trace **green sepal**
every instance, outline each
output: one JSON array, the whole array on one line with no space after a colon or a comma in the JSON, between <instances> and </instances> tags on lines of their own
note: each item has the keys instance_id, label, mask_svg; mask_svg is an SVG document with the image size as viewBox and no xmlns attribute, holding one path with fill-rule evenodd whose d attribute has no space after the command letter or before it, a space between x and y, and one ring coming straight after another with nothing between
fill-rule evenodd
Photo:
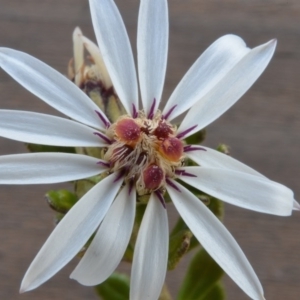
<instances>
[{"instance_id":1,"label":"green sepal","mask_svg":"<svg viewBox=\"0 0 300 300\"><path fill-rule=\"evenodd\" d=\"M52 152L69 153L76 153L75 148L73 147L66 147L52 146L35 144L27 143L26 146L29 152L34 152L32 153L41 152Z\"/></svg>"},{"instance_id":2,"label":"green sepal","mask_svg":"<svg viewBox=\"0 0 300 300\"><path fill-rule=\"evenodd\" d=\"M188 230L181 230L175 234L170 236L169 246L168 265L168 270L174 270L177 265L180 261L183 256L188 252L192 236L194 235Z\"/></svg>"},{"instance_id":3,"label":"green sepal","mask_svg":"<svg viewBox=\"0 0 300 300\"><path fill-rule=\"evenodd\" d=\"M52 190L46 193L45 197L50 207L57 212L61 213L62 214L66 214L78 200L78 197L73 193L67 190L63 189L59 190Z\"/></svg>"},{"instance_id":4,"label":"green sepal","mask_svg":"<svg viewBox=\"0 0 300 300\"><path fill-rule=\"evenodd\" d=\"M206 136L206 131L207 130L203 129L199 131L198 131L185 139L186 143L189 144L199 144L203 142L205 140Z\"/></svg>"},{"instance_id":5,"label":"green sepal","mask_svg":"<svg viewBox=\"0 0 300 300\"><path fill-rule=\"evenodd\" d=\"M124 274L117 273L113 273L106 281L99 285L95 286L95 289L97 294L101 299L106 300L128 300L129 298L129 293L130 281L128 277Z\"/></svg>"},{"instance_id":6,"label":"green sepal","mask_svg":"<svg viewBox=\"0 0 300 300\"><path fill-rule=\"evenodd\" d=\"M202 300L207 299L215 300L218 298L206 298L221 278L224 272L215 262L205 250L201 249L202 250L198 251L191 261L187 272L179 291L178 300ZM217 291L213 292L217 294Z\"/></svg>"}]
</instances>

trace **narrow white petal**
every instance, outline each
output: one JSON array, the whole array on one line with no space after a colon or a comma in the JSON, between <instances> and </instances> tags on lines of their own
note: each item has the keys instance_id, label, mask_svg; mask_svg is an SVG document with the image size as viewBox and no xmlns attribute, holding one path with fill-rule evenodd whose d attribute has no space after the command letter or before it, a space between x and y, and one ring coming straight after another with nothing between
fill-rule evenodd
<instances>
[{"instance_id":1,"label":"narrow white petal","mask_svg":"<svg viewBox=\"0 0 300 300\"><path fill-rule=\"evenodd\" d=\"M100 50L97 45L87 38L83 36L81 38L83 43L87 50L91 55L96 65L100 71L103 82L106 88L110 88L112 85L112 83L110 77L108 73L101 54Z\"/></svg>"},{"instance_id":2,"label":"narrow white petal","mask_svg":"<svg viewBox=\"0 0 300 300\"><path fill-rule=\"evenodd\" d=\"M131 274L130 295L130 300L158 300L165 278L167 267L169 238L167 212L157 197L153 194L152 194L146 209L139 232L135 248Z\"/></svg>"},{"instance_id":3,"label":"narrow white petal","mask_svg":"<svg viewBox=\"0 0 300 300\"><path fill-rule=\"evenodd\" d=\"M96 130L76 122L66 119L49 115L36 113L32 112L11 110L0 110L0 136L19 141L29 143L59 146L86 147L102 147L107 145L103 139L95 135Z\"/></svg>"},{"instance_id":4,"label":"narrow white petal","mask_svg":"<svg viewBox=\"0 0 300 300\"><path fill-rule=\"evenodd\" d=\"M214 42L198 59L188 71L176 88L167 103L163 111L164 116L172 107L176 106L172 113L170 115L168 119L171 120L188 109L209 92L230 70L234 66L251 50L246 47L245 42L240 37L233 35L225 35Z\"/></svg>"},{"instance_id":5,"label":"narrow white petal","mask_svg":"<svg viewBox=\"0 0 300 300\"><path fill-rule=\"evenodd\" d=\"M28 291L36 288L49 279L68 263L81 249L96 229L104 217L116 195L122 183L122 179L114 183L116 176L112 175L103 180L94 187L78 201L74 207L70 210L54 230L37 255L30 266L25 275L21 285L21 292Z\"/></svg>"},{"instance_id":6,"label":"narrow white petal","mask_svg":"<svg viewBox=\"0 0 300 300\"><path fill-rule=\"evenodd\" d=\"M83 285L91 286L99 284L106 280L114 271L120 262L124 254L130 239L134 222L136 201L136 191L133 189L129 195L129 185L126 185L121 191L110 208L101 225L97 233L87 251L70 277L76 280Z\"/></svg>"},{"instance_id":7,"label":"narrow white petal","mask_svg":"<svg viewBox=\"0 0 300 300\"><path fill-rule=\"evenodd\" d=\"M168 192L173 202L179 213L187 225L191 230L200 243L225 272L233 279L248 296L255 300L263 300L263 290L259 281L253 269L242 251L232 236L223 225L204 204L189 191L187 189L173 181L179 188L181 192L176 191L173 187L167 187Z\"/></svg>"},{"instance_id":8,"label":"narrow white petal","mask_svg":"<svg viewBox=\"0 0 300 300\"><path fill-rule=\"evenodd\" d=\"M295 200L294 199L293 206L293 210L297 210L300 211L300 204Z\"/></svg>"},{"instance_id":9,"label":"narrow white petal","mask_svg":"<svg viewBox=\"0 0 300 300\"><path fill-rule=\"evenodd\" d=\"M104 129L105 127L95 112L96 111L100 111L99 107L73 83L61 74L49 66L35 58L25 53L6 48L0 48L0 66L11 76L24 87L29 91L54 108L73 119L93 127Z\"/></svg>"},{"instance_id":10,"label":"narrow white petal","mask_svg":"<svg viewBox=\"0 0 300 300\"><path fill-rule=\"evenodd\" d=\"M197 177L180 176L181 180L212 196L234 205L260 212L283 216L291 215L294 201L293 194L291 190L284 186L271 180L246 173L239 172L226 169L201 167L186 167L186 172L194 175Z\"/></svg>"},{"instance_id":11,"label":"narrow white petal","mask_svg":"<svg viewBox=\"0 0 300 300\"><path fill-rule=\"evenodd\" d=\"M100 160L89 156L76 154L58 153L30 153L26 154L17 154L0 156L0 184L40 184L64 182L86 178L99 174L105 171L106 169L103 165L99 164Z\"/></svg>"},{"instance_id":12,"label":"narrow white petal","mask_svg":"<svg viewBox=\"0 0 300 300\"><path fill-rule=\"evenodd\" d=\"M75 83L78 85L80 85L81 81L81 73L80 71L83 66L84 62L84 50L83 43L81 37L82 37L82 33L79 27L76 27L73 33L73 51L74 59L75 79Z\"/></svg>"},{"instance_id":13,"label":"narrow white petal","mask_svg":"<svg viewBox=\"0 0 300 300\"><path fill-rule=\"evenodd\" d=\"M189 132L186 136L193 134L206 126L218 118L234 104L238 100L244 95L262 73L265 69L273 55L276 45L276 39L253 49L242 58L227 74L190 109L185 117L178 130L179 134L190 128L197 125L194 129Z\"/></svg>"},{"instance_id":14,"label":"narrow white petal","mask_svg":"<svg viewBox=\"0 0 300 300\"><path fill-rule=\"evenodd\" d=\"M160 102L164 83L167 63L169 26L168 17L168 6L166 0L141 0L140 5L138 23L137 50L138 52L138 63L139 77L141 92L143 107L147 115L149 114L154 98L156 101L154 109L155 112Z\"/></svg>"},{"instance_id":15,"label":"narrow white petal","mask_svg":"<svg viewBox=\"0 0 300 300\"><path fill-rule=\"evenodd\" d=\"M196 145L192 145L192 147L206 149L204 150L198 150L185 153L187 156L199 165L203 167L215 168L228 169L234 171L242 172L261 177L266 178L266 177L250 167L242 163L230 156L210 148L202 146Z\"/></svg>"},{"instance_id":16,"label":"narrow white petal","mask_svg":"<svg viewBox=\"0 0 300 300\"><path fill-rule=\"evenodd\" d=\"M258 172L252 168L242 163L228 155L224 154L220 152L207 147L202 146L200 147L206 150L204 151L202 150L187 152L186 155L195 162L199 165L203 167L213 168L228 169L234 171L245 173L269 180L269 179L262 174ZM300 206L295 199L294 201L293 210L300 210ZM193 145L193 147L199 147L199 145Z\"/></svg>"},{"instance_id":17,"label":"narrow white petal","mask_svg":"<svg viewBox=\"0 0 300 300\"><path fill-rule=\"evenodd\" d=\"M133 112L133 104L138 110L138 93L137 80L135 68L132 51L126 29L120 14L113 0L90 0L90 10L95 33L102 56L116 91L123 105L128 113Z\"/></svg>"}]
</instances>

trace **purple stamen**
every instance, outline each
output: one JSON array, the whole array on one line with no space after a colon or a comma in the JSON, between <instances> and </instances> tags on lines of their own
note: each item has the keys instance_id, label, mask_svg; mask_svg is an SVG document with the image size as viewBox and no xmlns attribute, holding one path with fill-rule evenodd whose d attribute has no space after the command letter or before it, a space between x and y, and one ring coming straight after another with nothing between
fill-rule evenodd
<instances>
[{"instance_id":1,"label":"purple stamen","mask_svg":"<svg viewBox=\"0 0 300 300\"><path fill-rule=\"evenodd\" d=\"M117 176L115 180L114 179L114 183L118 181L123 178L125 174L125 170L122 170Z\"/></svg>"},{"instance_id":2,"label":"purple stamen","mask_svg":"<svg viewBox=\"0 0 300 300\"><path fill-rule=\"evenodd\" d=\"M138 113L136 108L134 104L132 104L133 110L133 118L137 118L138 117Z\"/></svg>"},{"instance_id":3,"label":"purple stamen","mask_svg":"<svg viewBox=\"0 0 300 300\"><path fill-rule=\"evenodd\" d=\"M177 106L178 105L174 105L167 113L168 114L163 115L163 119L167 120L173 111Z\"/></svg>"},{"instance_id":4,"label":"purple stamen","mask_svg":"<svg viewBox=\"0 0 300 300\"><path fill-rule=\"evenodd\" d=\"M179 188L178 189L177 185L174 184L170 179L166 178L166 183L170 186L172 187L179 192L181 192Z\"/></svg>"},{"instance_id":5,"label":"purple stamen","mask_svg":"<svg viewBox=\"0 0 300 300\"><path fill-rule=\"evenodd\" d=\"M132 179L129 183L129 186L128 195L130 195L132 191L134 183Z\"/></svg>"},{"instance_id":6,"label":"purple stamen","mask_svg":"<svg viewBox=\"0 0 300 300\"><path fill-rule=\"evenodd\" d=\"M112 144L112 141L107 137L103 134L99 132L94 132L94 134L98 136L109 144Z\"/></svg>"},{"instance_id":7,"label":"purple stamen","mask_svg":"<svg viewBox=\"0 0 300 300\"><path fill-rule=\"evenodd\" d=\"M150 111L148 115L148 119L153 119L154 115L155 108L156 104L156 100L155 97L151 106Z\"/></svg>"},{"instance_id":8,"label":"purple stamen","mask_svg":"<svg viewBox=\"0 0 300 300\"><path fill-rule=\"evenodd\" d=\"M100 161L96 163L103 166L104 166L108 168L110 168L110 163L102 162L104 161Z\"/></svg>"},{"instance_id":9,"label":"purple stamen","mask_svg":"<svg viewBox=\"0 0 300 300\"><path fill-rule=\"evenodd\" d=\"M186 130L181 133L179 133L176 137L179 139L183 138L183 137L197 127L199 125L194 125L194 126Z\"/></svg>"},{"instance_id":10,"label":"purple stamen","mask_svg":"<svg viewBox=\"0 0 300 300\"><path fill-rule=\"evenodd\" d=\"M184 152L197 151L197 150L208 151L204 148L200 147L195 146L197 147L190 145L184 147Z\"/></svg>"},{"instance_id":11,"label":"purple stamen","mask_svg":"<svg viewBox=\"0 0 300 300\"><path fill-rule=\"evenodd\" d=\"M165 209L166 209L166 206L164 198L162 194L160 193L162 192L156 191L154 192L158 198Z\"/></svg>"},{"instance_id":12,"label":"purple stamen","mask_svg":"<svg viewBox=\"0 0 300 300\"><path fill-rule=\"evenodd\" d=\"M107 122L107 120L102 114L102 113L96 110L95 111L96 113L99 117L103 123L106 128L110 127L110 124L108 120Z\"/></svg>"}]
</instances>

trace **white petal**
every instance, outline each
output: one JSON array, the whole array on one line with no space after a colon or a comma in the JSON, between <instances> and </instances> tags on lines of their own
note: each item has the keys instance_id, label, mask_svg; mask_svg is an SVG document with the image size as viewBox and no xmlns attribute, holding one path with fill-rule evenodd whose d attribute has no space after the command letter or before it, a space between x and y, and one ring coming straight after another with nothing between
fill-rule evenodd
<instances>
[{"instance_id":1,"label":"white petal","mask_svg":"<svg viewBox=\"0 0 300 300\"><path fill-rule=\"evenodd\" d=\"M17 154L0 156L0 184L40 184L64 182L86 178L99 174L106 170L106 169L103 165L99 164L100 160L89 156L76 154L58 153L30 153L26 154Z\"/></svg>"},{"instance_id":2,"label":"white petal","mask_svg":"<svg viewBox=\"0 0 300 300\"><path fill-rule=\"evenodd\" d=\"M250 51L246 46L245 42L240 37L233 35L225 35L214 42L198 59L188 71L176 88L168 101L163 111L164 116L170 109L176 105L176 107L170 115L168 119L171 120L188 109L209 92L230 70L234 66Z\"/></svg>"},{"instance_id":3,"label":"white petal","mask_svg":"<svg viewBox=\"0 0 300 300\"><path fill-rule=\"evenodd\" d=\"M193 134L206 126L218 118L235 103L238 99L244 95L262 73L265 69L273 55L276 45L276 39L253 49L240 60L224 77L191 108L185 117L178 130L179 134L196 125L198 125L185 136Z\"/></svg>"},{"instance_id":4,"label":"white petal","mask_svg":"<svg viewBox=\"0 0 300 300\"><path fill-rule=\"evenodd\" d=\"M101 54L100 50L97 45L87 38L83 36L81 38L83 43L87 50L91 55L96 65L100 71L103 82L106 88L110 88L112 85L112 83L110 77L108 73Z\"/></svg>"},{"instance_id":5,"label":"white petal","mask_svg":"<svg viewBox=\"0 0 300 300\"><path fill-rule=\"evenodd\" d=\"M230 156L222 153L213 149L207 147L196 145L192 145L192 147L206 149L204 150L195 150L197 151L186 152L187 156L199 165L203 167L215 168L228 169L234 171L242 172L261 177L266 178L265 176L256 171L250 167L242 163Z\"/></svg>"},{"instance_id":6,"label":"white petal","mask_svg":"<svg viewBox=\"0 0 300 300\"><path fill-rule=\"evenodd\" d=\"M122 179L114 183L116 176L112 175L103 180L94 187L77 202L75 206L71 209L57 226L47 240L33 261L26 273L22 282L21 288L21 292L28 291L33 289L39 286L50 278L68 263L81 249L96 229L104 217L116 195L122 183Z\"/></svg>"},{"instance_id":7,"label":"white petal","mask_svg":"<svg viewBox=\"0 0 300 300\"><path fill-rule=\"evenodd\" d=\"M78 85L80 85L81 81L81 73L80 71L83 66L84 62L84 50L83 43L81 37L82 37L82 33L79 27L76 27L73 33L73 51L74 59L75 79L75 83Z\"/></svg>"},{"instance_id":8,"label":"white petal","mask_svg":"<svg viewBox=\"0 0 300 300\"><path fill-rule=\"evenodd\" d=\"M249 297L256 300L263 300L263 290L259 281L253 269L242 251L232 236L224 226L204 204L189 191L182 186L173 181L179 188L181 192L176 191L173 187L167 187L168 192L173 202L179 213L187 225L191 230L200 243L225 272L232 278Z\"/></svg>"},{"instance_id":9,"label":"white petal","mask_svg":"<svg viewBox=\"0 0 300 300\"><path fill-rule=\"evenodd\" d=\"M196 177L180 176L181 180L212 196L234 205L260 212L283 216L287 216L291 214L293 205L293 192L286 187L280 184L264 178L249 174L225 169L201 167L185 167L186 172L197 176Z\"/></svg>"},{"instance_id":10,"label":"white petal","mask_svg":"<svg viewBox=\"0 0 300 300\"><path fill-rule=\"evenodd\" d=\"M156 196L152 194L146 209L139 232L135 248L131 274L130 295L130 300L156 300L159 298L166 274L168 255L168 249L169 239L167 214L166 210Z\"/></svg>"},{"instance_id":11,"label":"white petal","mask_svg":"<svg viewBox=\"0 0 300 300\"><path fill-rule=\"evenodd\" d=\"M133 111L133 104L138 110L138 91L136 74L132 51L129 40L123 21L117 8L113 0L90 0L90 9L95 33L102 56L116 91L127 112L129 113Z\"/></svg>"},{"instance_id":12,"label":"white petal","mask_svg":"<svg viewBox=\"0 0 300 300\"><path fill-rule=\"evenodd\" d=\"M293 210L297 210L300 211L300 204L295 200L294 199L293 206Z\"/></svg>"},{"instance_id":13,"label":"white petal","mask_svg":"<svg viewBox=\"0 0 300 300\"><path fill-rule=\"evenodd\" d=\"M147 115L148 115L155 98L156 101L154 111L155 112L160 102L164 83L166 70L168 49L168 36L169 32L168 11L167 0L141 0L140 5L138 24L137 49L138 53L138 63L139 77L141 92L143 107Z\"/></svg>"},{"instance_id":14,"label":"white petal","mask_svg":"<svg viewBox=\"0 0 300 300\"><path fill-rule=\"evenodd\" d=\"M203 167L214 168L228 169L234 171L246 173L257 176L264 179L269 180L269 179L260 173L248 166L242 163L228 155L224 154L220 152L201 145L201 148L205 149L205 151L201 150L188 152L186 154L188 157L198 164ZM300 210L300 206L295 199L294 201L293 210ZM199 145L192 145L192 147L199 147Z\"/></svg>"},{"instance_id":15,"label":"white petal","mask_svg":"<svg viewBox=\"0 0 300 300\"><path fill-rule=\"evenodd\" d=\"M49 115L24 111L8 110L0 110L0 136L19 141L30 143L59 146L86 147L102 147L108 145L102 139L94 134L97 131L77 122Z\"/></svg>"},{"instance_id":16,"label":"white petal","mask_svg":"<svg viewBox=\"0 0 300 300\"><path fill-rule=\"evenodd\" d=\"M35 58L25 53L6 48L0 48L0 66L11 76L29 91L54 108L73 119L93 127L104 129L105 127L95 112L96 111L101 112L99 107L95 104L73 83L57 71ZM107 120L104 114L102 113L106 120Z\"/></svg>"},{"instance_id":17,"label":"white petal","mask_svg":"<svg viewBox=\"0 0 300 300\"><path fill-rule=\"evenodd\" d=\"M136 201L136 191L133 189L129 195L129 185L126 185L121 191L110 208L90 246L76 268L71 275L70 278L76 279L78 282L84 285L91 286L99 284L106 280L114 271L120 262L124 254L130 239L134 222Z\"/></svg>"}]
</instances>

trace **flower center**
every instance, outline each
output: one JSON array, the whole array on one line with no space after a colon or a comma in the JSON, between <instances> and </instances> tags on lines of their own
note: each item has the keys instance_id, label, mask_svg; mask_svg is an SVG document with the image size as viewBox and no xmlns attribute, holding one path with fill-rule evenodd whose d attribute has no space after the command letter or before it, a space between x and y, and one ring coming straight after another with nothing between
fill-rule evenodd
<instances>
[{"instance_id":1,"label":"flower center","mask_svg":"<svg viewBox=\"0 0 300 300\"><path fill-rule=\"evenodd\" d=\"M114 142L108 147L104 157L110 164L112 172L121 171L124 175L125 181L131 184L135 184L138 194L143 195L158 190L164 191L166 178L175 178L175 169L183 164L184 157L183 144L176 136L176 127L172 125L162 118L160 111L155 114L152 119L148 119L143 111L140 111L135 119L127 115L121 117L107 129L106 135Z\"/></svg>"}]
</instances>

